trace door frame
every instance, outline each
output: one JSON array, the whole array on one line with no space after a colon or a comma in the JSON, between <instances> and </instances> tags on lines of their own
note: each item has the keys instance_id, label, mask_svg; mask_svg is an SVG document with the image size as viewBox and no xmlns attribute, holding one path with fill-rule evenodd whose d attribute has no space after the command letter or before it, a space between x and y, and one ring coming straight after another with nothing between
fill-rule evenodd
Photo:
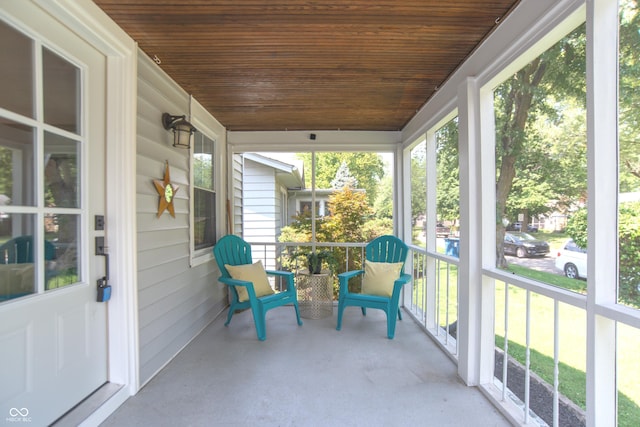
<instances>
[{"instance_id":1,"label":"door frame","mask_svg":"<svg viewBox=\"0 0 640 427\"><path fill-rule=\"evenodd\" d=\"M108 303L108 382L124 386L94 412L84 423L91 425L97 425L112 413L130 396L135 394L139 388L137 288L137 248L136 239L130 237L136 235L136 130L137 108L137 44L121 29L93 2L78 2L74 0L31 0L105 55L107 67L106 74L106 182L105 243L110 260L110 282L113 287L111 299Z\"/></svg>"}]
</instances>

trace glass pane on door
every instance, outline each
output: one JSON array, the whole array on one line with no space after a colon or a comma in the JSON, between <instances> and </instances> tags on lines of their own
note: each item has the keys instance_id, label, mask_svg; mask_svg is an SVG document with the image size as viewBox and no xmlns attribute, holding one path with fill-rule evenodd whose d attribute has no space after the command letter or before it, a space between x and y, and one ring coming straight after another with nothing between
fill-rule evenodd
<instances>
[{"instance_id":1,"label":"glass pane on door","mask_svg":"<svg viewBox=\"0 0 640 427\"><path fill-rule=\"evenodd\" d=\"M80 233L79 229L80 219L79 215L61 214L47 214L44 219L45 246L44 248L45 270L45 289L52 289L78 282L80 273L79 266L79 239Z\"/></svg>"},{"instance_id":2,"label":"glass pane on door","mask_svg":"<svg viewBox=\"0 0 640 427\"><path fill-rule=\"evenodd\" d=\"M34 96L33 87L34 69L33 64L34 52L32 40L0 20L0 64L3 64L0 68L0 107L19 114L32 118L34 117Z\"/></svg>"},{"instance_id":3,"label":"glass pane on door","mask_svg":"<svg viewBox=\"0 0 640 427\"><path fill-rule=\"evenodd\" d=\"M34 161L35 131L32 127L16 123L8 119L0 119L0 134L2 138L0 142L0 210L3 205L26 206L35 206L35 165Z\"/></svg>"},{"instance_id":4,"label":"glass pane on door","mask_svg":"<svg viewBox=\"0 0 640 427\"><path fill-rule=\"evenodd\" d=\"M71 208L79 208L79 198L80 184L79 180L80 172L80 145L77 141L47 132L45 131L44 148L45 182L44 194L46 207Z\"/></svg>"},{"instance_id":5,"label":"glass pane on door","mask_svg":"<svg viewBox=\"0 0 640 427\"><path fill-rule=\"evenodd\" d=\"M30 294L36 292L35 267L36 245L33 234L35 227L35 214L9 214L0 212L0 302Z\"/></svg>"},{"instance_id":6,"label":"glass pane on door","mask_svg":"<svg viewBox=\"0 0 640 427\"><path fill-rule=\"evenodd\" d=\"M80 70L75 66L51 51L45 48L43 54L44 121L46 123L71 132L79 133L80 129L79 122L79 117L81 105L80 100Z\"/></svg>"}]
</instances>

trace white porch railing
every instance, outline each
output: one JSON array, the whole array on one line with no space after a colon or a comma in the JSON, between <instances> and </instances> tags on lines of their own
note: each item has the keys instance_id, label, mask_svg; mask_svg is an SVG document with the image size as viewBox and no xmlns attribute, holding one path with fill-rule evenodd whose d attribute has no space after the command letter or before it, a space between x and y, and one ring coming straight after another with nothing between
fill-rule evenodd
<instances>
[{"instance_id":1,"label":"white porch railing","mask_svg":"<svg viewBox=\"0 0 640 427\"><path fill-rule=\"evenodd\" d=\"M567 400L560 391L561 368L586 371L586 296L519 276L497 270L485 272L485 276L492 278L495 284L495 326L496 342L503 341L496 355L502 358L501 369L495 371L493 390L487 390L503 404L513 403L521 412L521 418L525 424L531 422L543 425L560 426L560 411L570 412L579 419L583 416L581 407L585 402L571 402L562 407L561 402ZM541 389L548 394L544 407L540 407L540 399L536 389ZM514 381L509 376L515 370L522 373L524 380ZM532 366L532 356L534 352L538 355L537 364ZM561 344L565 351L564 362L562 357ZM537 401L532 400L532 393L538 397ZM568 353L573 356L568 360ZM586 394L586 383L583 388Z\"/></svg>"},{"instance_id":2,"label":"white porch railing","mask_svg":"<svg viewBox=\"0 0 640 427\"><path fill-rule=\"evenodd\" d=\"M410 245L411 253L406 270L411 264L413 268L413 282L410 294L405 291L405 307L423 327L442 347L452 358L457 359L458 350L457 346L458 294L458 258L438 253L429 252L425 249L414 245Z\"/></svg>"},{"instance_id":3,"label":"white porch railing","mask_svg":"<svg viewBox=\"0 0 640 427\"><path fill-rule=\"evenodd\" d=\"M291 255L303 249L309 249L328 250L336 253L336 258L338 262L338 273L361 268L361 263L364 258L364 254L366 243L352 243L318 242L314 243L308 242L250 242L252 249L252 257L254 262L261 259L267 270L272 269L280 269L284 268L294 272L306 268L304 260L299 258L293 258ZM276 289L282 290L282 278L279 283L275 283Z\"/></svg>"},{"instance_id":4,"label":"white porch railing","mask_svg":"<svg viewBox=\"0 0 640 427\"><path fill-rule=\"evenodd\" d=\"M561 365L567 370L568 361L561 358L560 346L580 345L586 362L586 297L580 294L501 271L485 271L485 276L493 278L495 287L495 318L494 329L497 343L501 343L501 347L496 347L493 384L483 386L491 397L513 415L514 419L534 425L560 425L560 410L572 410L580 418L582 402L569 403L562 409L561 401L567 401L559 390L561 379ZM458 258L431 251L411 244L411 260L414 278L411 293L405 293L404 305L414 318L454 361L458 359L457 335L458 305ZM551 395L544 400L544 408L540 408L540 403L532 399L532 391L537 387L542 388ZM530 364L533 351L544 355L545 366ZM565 311L564 324L560 323L560 311ZM575 323L566 324L566 317L575 319ZM509 378L515 369L519 377ZM513 348L509 348L509 343L515 343Z\"/></svg>"},{"instance_id":5,"label":"white porch railing","mask_svg":"<svg viewBox=\"0 0 640 427\"><path fill-rule=\"evenodd\" d=\"M559 426L562 396L560 389L563 361L560 345L571 345L586 336L585 321L586 296L498 270L487 270L483 274L495 281L495 329L496 341L502 343L500 347L496 347L496 358L501 359L495 372L494 385L483 385L488 395L503 406L519 412L515 417L526 423ZM410 244L410 253L404 271L413 273L413 284L405 288L403 305L410 314L455 362L458 358L457 331L458 311L458 258L436 252L428 252L426 249ZM360 267L364 254L365 243L291 243L251 242L254 261L262 259L268 269L281 267L282 256L304 248L321 248L336 252L340 262L338 273ZM541 417L530 396L532 377L537 382L541 382L539 368L552 371L552 379L544 386L551 389L552 398L543 410L548 416ZM531 352L544 353L551 366L531 366ZM515 364L525 378L515 385L508 369ZM576 324L561 324L561 310L571 310L571 318L576 318ZM288 268L293 271L306 268L302 259L298 259ZM543 322L536 317L542 314L546 317ZM510 343L517 343L516 348L510 348ZM586 360L586 341L583 345ZM578 324L582 324L582 329L575 329Z\"/></svg>"}]
</instances>

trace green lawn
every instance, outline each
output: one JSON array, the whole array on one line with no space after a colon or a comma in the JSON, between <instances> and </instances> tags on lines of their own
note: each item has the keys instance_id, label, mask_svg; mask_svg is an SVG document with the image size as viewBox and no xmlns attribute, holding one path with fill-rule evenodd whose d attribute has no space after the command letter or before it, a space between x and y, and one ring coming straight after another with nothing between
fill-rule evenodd
<instances>
[{"instance_id":1,"label":"green lawn","mask_svg":"<svg viewBox=\"0 0 640 427\"><path fill-rule=\"evenodd\" d=\"M564 233L556 232L552 232L538 231L540 232L528 233L530 234L538 239L546 241L550 246L552 255L558 249L566 242L569 237Z\"/></svg>"},{"instance_id":2,"label":"green lawn","mask_svg":"<svg viewBox=\"0 0 640 427\"><path fill-rule=\"evenodd\" d=\"M559 388L561 393L584 409L586 392L586 313L582 310L560 302L558 312L558 321L560 338L559 361ZM637 358L640 353L640 330L622 325L618 325L618 372L625 372L618 376L619 403L618 426L635 426L640 418L640 365ZM549 383L553 384L553 362L554 300L538 294L530 293L530 342L531 370ZM526 322L526 291L520 288L509 286L509 354L521 363L525 364ZM453 323L456 319L457 290L455 285L457 278L457 268L452 265L447 271L447 263L441 262L439 270L440 281L438 290L439 308L439 323L442 328L446 326L445 315L447 306L449 310L448 324ZM586 293L586 281L567 278L561 275L537 271L513 264L509 269L514 274L557 286L582 294ZM504 283L496 282L496 319L495 324L496 346L503 349L504 337ZM422 301L423 278L415 278L413 301ZM545 233L544 238L550 237L552 248L560 246L566 239L563 235L553 236ZM449 280L449 301L448 306L446 300L447 276Z\"/></svg>"},{"instance_id":3,"label":"green lawn","mask_svg":"<svg viewBox=\"0 0 640 427\"><path fill-rule=\"evenodd\" d=\"M586 315L583 310L561 303L559 304L560 362L559 386L561 393L585 409L586 359ZM637 362L637 358L640 353L640 331L624 325L618 325L618 372L625 375L618 375L618 426L636 426L640 416L640 366ZM553 385L553 343L554 313L553 300L533 292L530 296L531 312L530 341L531 345L531 369L548 383ZM509 354L521 363L525 363L524 346L526 335L525 325L526 301L526 290L511 286L509 290ZM568 278L550 273L536 271L519 266L511 265L508 270L518 275L562 287L580 293L586 293L586 281ZM504 283L500 282L496 284L496 345L501 347L504 342Z\"/></svg>"},{"instance_id":4,"label":"green lawn","mask_svg":"<svg viewBox=\"0 0 640 427\"><path fill-rule=\"evenodd\" d=\"M545 283L559 287L582 294L586 294L587 286L587 282L584 280L571 279L559 274L554 274L530 269L519 265L511 264L507 270L519 276L530 278Z\"/></svg>"}]
</instances>

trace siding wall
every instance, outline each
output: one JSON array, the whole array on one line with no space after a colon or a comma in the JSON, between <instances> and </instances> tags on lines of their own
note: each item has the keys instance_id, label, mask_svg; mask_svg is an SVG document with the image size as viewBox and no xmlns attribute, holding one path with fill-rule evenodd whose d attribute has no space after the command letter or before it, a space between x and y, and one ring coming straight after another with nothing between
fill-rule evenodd
<instances>
[{"instance_id":1,"label":"siding wall","mask_svg":"<svg viewBox=\"0 0 640 427\"><path fill-rule=\"evenodd\" d=\"M265 166L245 158L243 173L243 234L246 242L275 242L279 228L281 199L273 168ZM274 247L267 248L265 269L276 269L276 259ZM263 257L263 253L255 253L254 258Z\"/></svg>"},{"instance_id":2,"label":"siding wall","mask_svg":"<svg viewBox=\"0 0 640 427\"><path fill-rule=\"evenodd\" d=\"M137 160L136 184L137 200L138 278L139 343L140 385L144 384L224 309L227 304L226 288L216 281L219 273L212 259L191 268L189 217L190 202L189 169L189 150L172 148L172 134L164 129L161 123L161 116L164 111L175 115L189 113L189 96L161 71L144 53L140 51L138 65ZM156 218L159 197L153 184L154 179L162 179L167 159L170 167L170 182L180 187L174 197L175 219L166 211ZM225 133L223 128L216 139L216 143L226 147ZM217 122L210 117L198 117L199 121ZM203 115L202 110L196 108L194 114ZM220 200L226 200L226 194L220 194ZM216 170L222 166L217 163Z\"/></svg>"},{"instance_id":3,"label":"siding wall","mask_svg":"<svg viewBox=\"0 0 640 427\"><path fill-rule=\"evenodd\" d=\"M231 198L230 202L232 207L232 218L229 220L233 223L232 233L242 237L243 235L243 159L242 155L234 154L232 157L232 181Z\"/></svg>"}]
</instances>

